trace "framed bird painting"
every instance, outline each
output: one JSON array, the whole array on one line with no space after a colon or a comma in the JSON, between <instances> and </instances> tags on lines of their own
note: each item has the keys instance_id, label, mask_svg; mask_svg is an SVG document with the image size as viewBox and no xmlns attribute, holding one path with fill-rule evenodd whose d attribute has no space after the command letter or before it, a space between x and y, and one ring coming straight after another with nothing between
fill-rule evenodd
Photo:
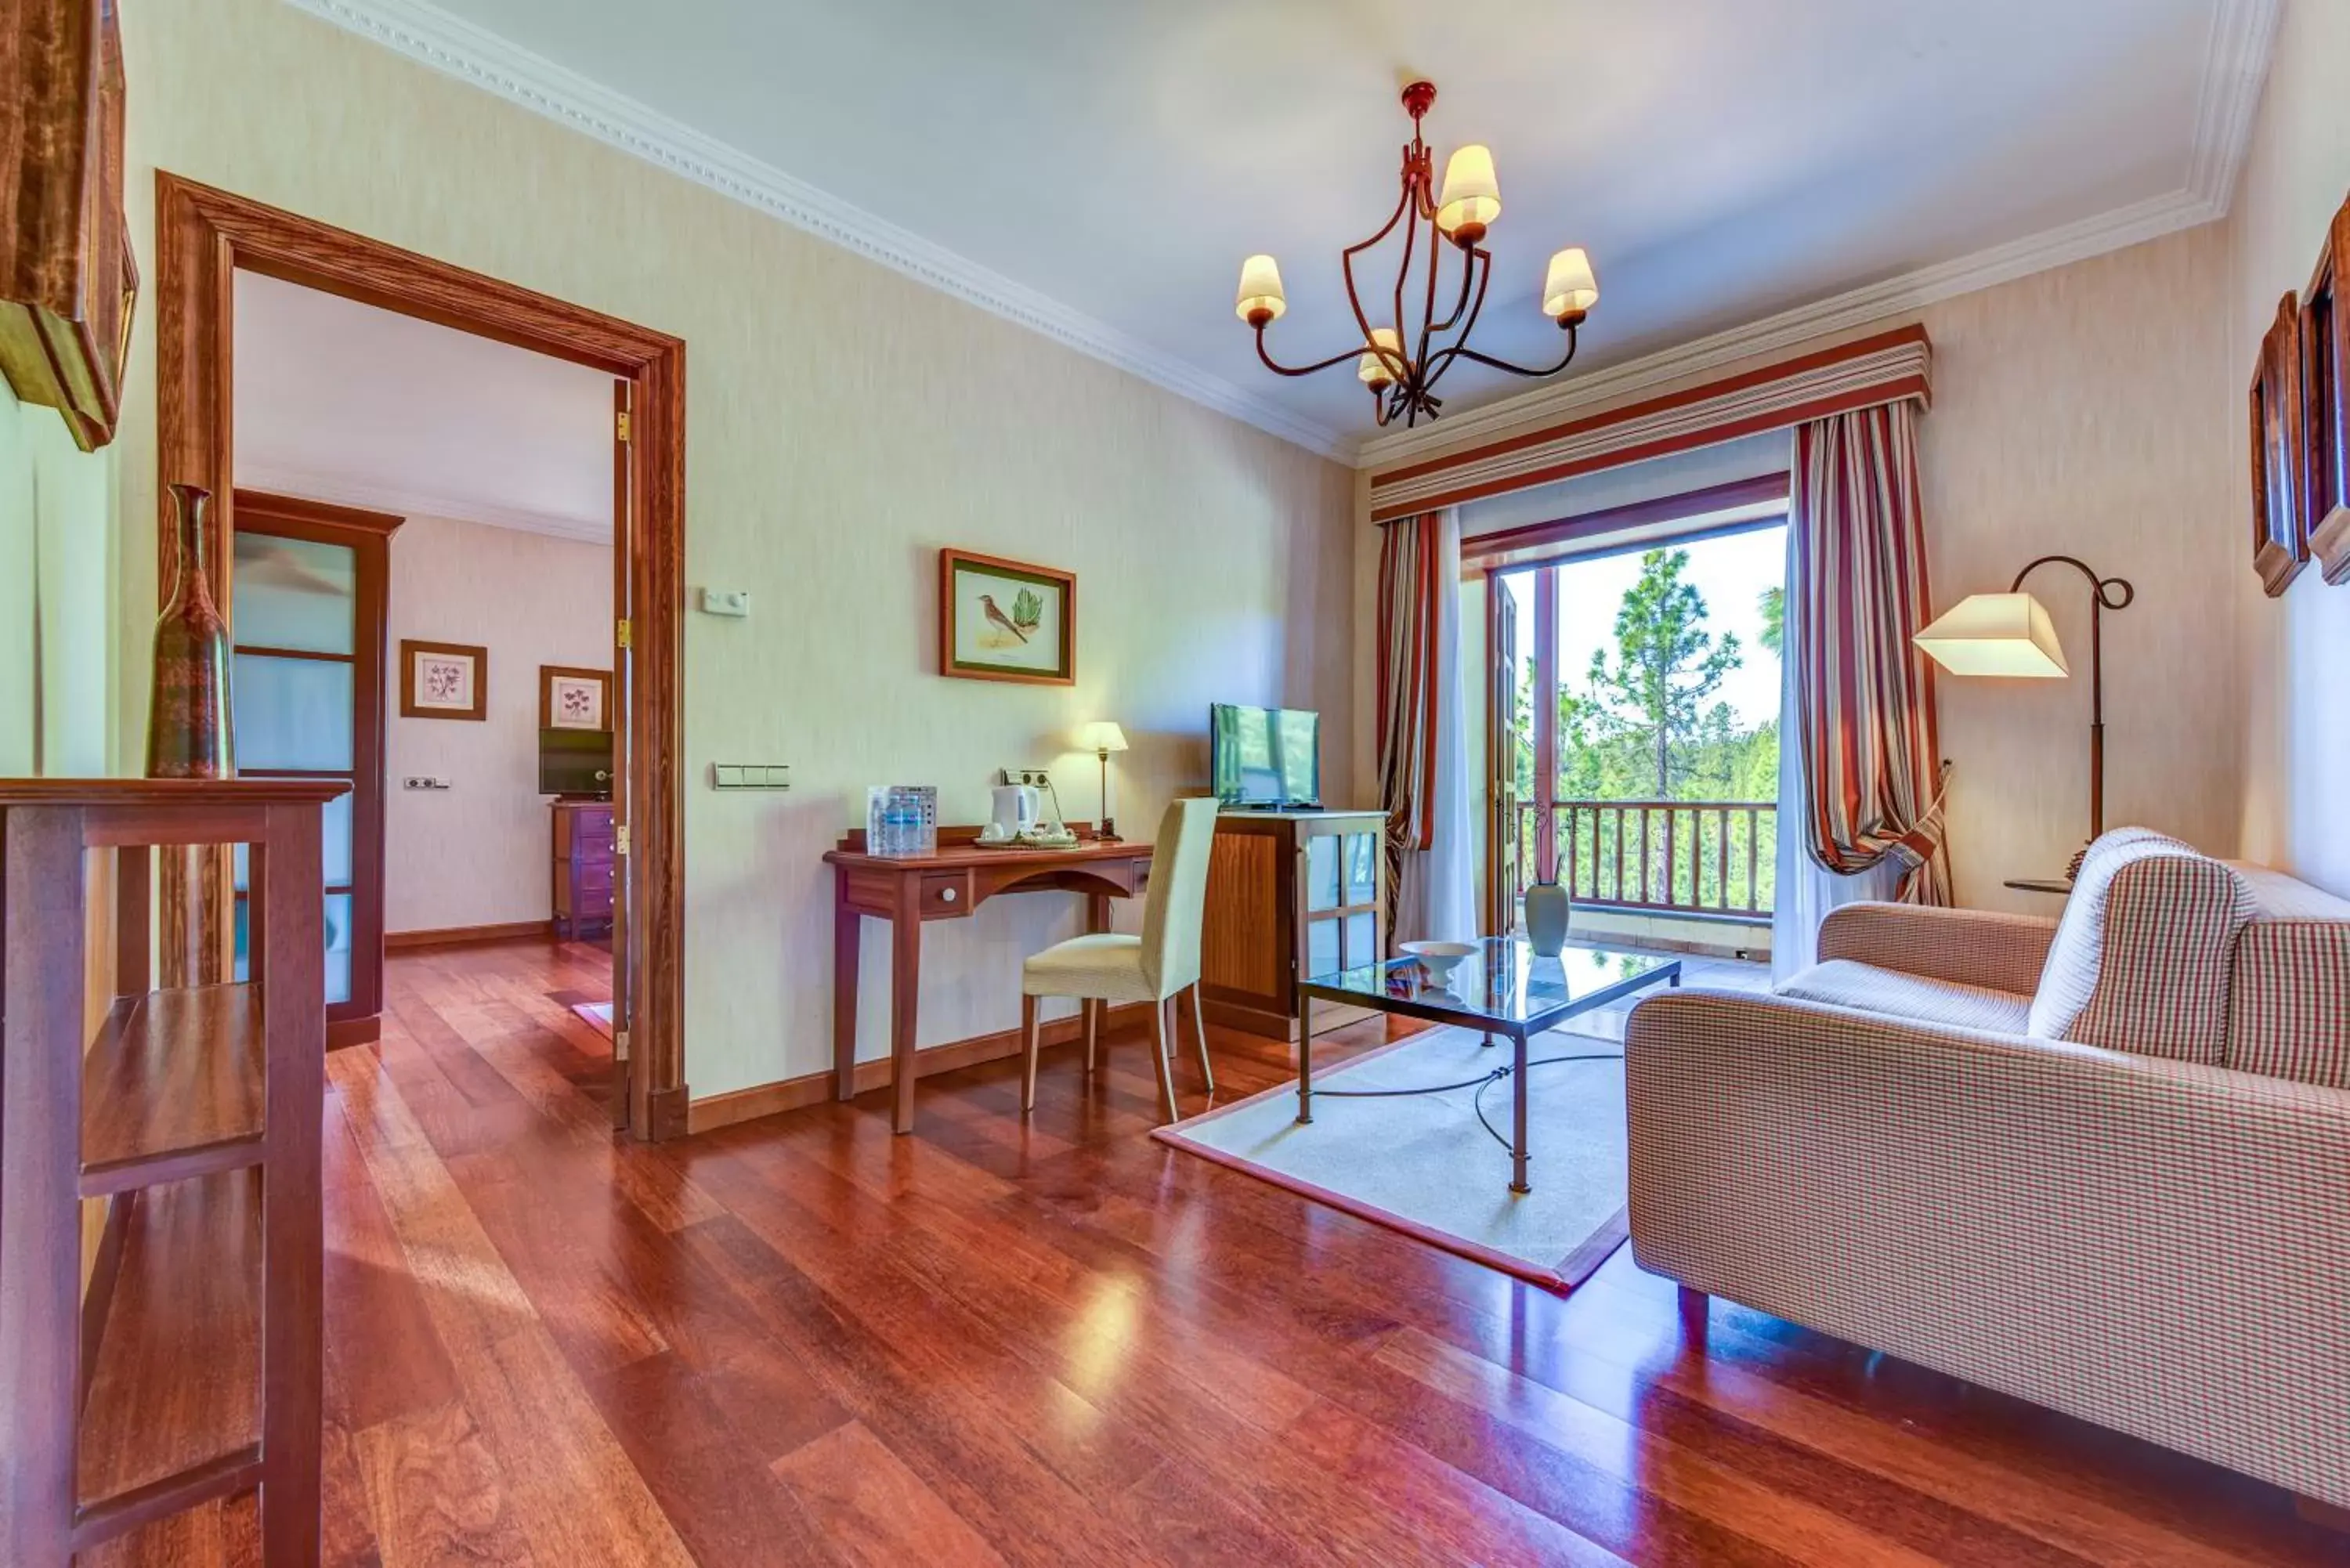
<instances>
[{"instance_id":1,"label":"framed bird painting","mask_svg":"<svg viewBox=\"0 0 2350 1568\"><path fill-rule=\"evenodd\" d=\"M940 670L942 675L968 679L1064 685L1075 684L1075 574L952 548L940 551Z\"/></svg>"}]
</instances>

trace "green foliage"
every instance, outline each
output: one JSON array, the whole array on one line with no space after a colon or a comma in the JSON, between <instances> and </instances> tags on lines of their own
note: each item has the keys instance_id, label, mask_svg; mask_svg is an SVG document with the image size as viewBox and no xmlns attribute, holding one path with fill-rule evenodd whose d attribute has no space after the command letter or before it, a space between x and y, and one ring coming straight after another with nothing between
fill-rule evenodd
<instances>
[{"instance_id":1,"label":"green foliage","mask_svg":"<svg viewBox=\"0 0 2350 1568\"><path fill-rule=\"evenodd\" d=\"M1587 723L1586 742L1610 750L1635 749L1645 757L1648 781L1643 792L1658 799L1672 799L1700 769L1699 751L1714 752L1735 730L1734 715L1726 704L1711 701L1728 674L1743 662L1735 635L1716 639L1705 628L1708 607L1695 586L1682 579L1690 559L1686 550L1652 550L1643 556L1641 575L1620 603L1615 624L1617 649L1595 652L1576 718Z\"/></svg>"},{"instance_id":2,"label":"green foliage","mask_svg":"<svg viewBox=\"0 0 2350 1568\"><path fill-rule=\"evenodd\" d=\"M1759 638L1763 647L1775 656L1784 658L1784 589L1783 586L1773 586L1764 590L1759 598L1758 605L1765 625Z\"/></svg>"},{"instance_id":3,"label":"green foliage","mask_svg":"<svg viewBox=\"0 0 2350 1568\"><path fill-rule=\"evenodd\" d=\"M1033 630L1040 624L1043 608L1041 598L1033 589L1023 587L1015 597L1012 617L1014 625L1024 630Z\"/></svg>"}]
</instances>

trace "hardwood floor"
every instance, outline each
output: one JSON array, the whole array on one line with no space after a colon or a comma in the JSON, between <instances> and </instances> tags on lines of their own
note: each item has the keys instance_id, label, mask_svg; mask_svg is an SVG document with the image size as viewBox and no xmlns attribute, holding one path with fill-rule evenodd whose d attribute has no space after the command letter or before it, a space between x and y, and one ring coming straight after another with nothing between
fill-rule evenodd
<instances>
[{"instance_id":1,"label":"hardwood floor","mask_svg":"<svg viewBox=\"0 0 2350 1568\"><path fill-rule=\"evenodd\" d=\"M1149 1141L1157 1088L1139 1037L1118 1038L1090 1088L1071 1046L1047 1054L1034 1122L1019 1117L1016 1060L926 1079L916 1136L892 1137L882 1093L650 1148L611 1141L605 1042L547 993L601 987L605 954L541 943L393 956L384 1040L332 1057L328 1110L328 1545L336 1563L1649 1563L2293 1564L2342 1562L2343 1541L2299 1521L2274 1490L1719 1302L1700 1348L1687 1342L1672 1287L1618 1255L1573 1297L1561 1299ZM220 1505L104 1560L250 1562L250 1506ZM1216 1072L1228 1097L1286 1078L1280 1052L1219 1031ZM1202 1108L1195 1065L1178 1078L1187 1113Z\"/></svg>"}]
</instances>

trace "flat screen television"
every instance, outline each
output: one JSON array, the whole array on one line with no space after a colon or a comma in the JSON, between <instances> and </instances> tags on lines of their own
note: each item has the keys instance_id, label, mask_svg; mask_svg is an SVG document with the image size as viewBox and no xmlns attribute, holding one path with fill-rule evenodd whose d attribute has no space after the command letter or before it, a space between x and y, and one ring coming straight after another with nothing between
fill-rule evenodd
<instances>
[{"instance_id":1,"label":"flat screen television","mask_svg":"<svg viewBox=\"0 0 2350 1568\"><path fill-rule=\"evenodd\" d=\"M612 733L607 730L542 728L539 732L538 763L538 793L557 796L605 798L610 796L613 762Z\"/></svg>"},{"instance_id":2,"label":"flat screen television","mask_svg":"<svg viewBox=\"0 0 2350 1568\"><path fill-rule=\"evenodd\" d=\"M1232 704L1215 704L1211 707L1211 773L1214 793L1226 805L1304 809L1320 806L1318 745L1319 716L1315 711L1274 709Z\"/></svg>"}]
</instances>

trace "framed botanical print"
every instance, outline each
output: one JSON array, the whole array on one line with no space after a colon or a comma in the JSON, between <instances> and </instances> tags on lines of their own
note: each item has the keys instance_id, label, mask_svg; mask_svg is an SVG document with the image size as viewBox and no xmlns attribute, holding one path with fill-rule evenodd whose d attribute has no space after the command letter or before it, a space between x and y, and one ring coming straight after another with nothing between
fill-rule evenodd
<instances>
[{"instance_id":1,"label":"framed botanical print","mask_svg":"<svg viewBox=\"0 0 2350 1568\"><path fill-rule=\"evenodd\" d=\"M482 721L486 719L487 650L484 647L449 644L403 639L400 642L401 717Z\"/></svg>"},{"instance_id":2,"label":"framed botanical print","mask_svg":"<svg viewBox=\"0 0 2350 1568\"><path fill-rule=\"evenodd\" d=\"M939 658L941 674L967 679L1064 685L1075 683L1075 576L1072 573L950 548L940 551Z\"/></svg>"},{"instance_id":3,"label":"framed botanical print","mask_svg":"<svg viewBox=\"0 0 2350 1568\"><path fill-rule=\"evenodd\" d=\"M2280 597L2307 564L2308 476L2300 309L2294 295L2287 292L2263 340L2249 400L2254 564L2267 595Z\"/></svg>"},{"instance_id":4,"label":"framed botanical print","mask_svg":"<svg viewBox=\"0 0 2350 1568\"><path fill-rule=\"evenodd\" d=\"M609 703L611 675L609 670L569 667L540 666L539 724L542 729L600 731L611 729Z\"/></svg>"},{"instance_id":5,"label":"framed botanical print","mask_svg":"<svg viewBox=\"0 0 2350 1568\"><path fill-rule=\"evenodd\" d=\"M2337 211L2302 306L2302 337L2309 498L2308 548L2330 585L2350 581L2350 301L2343 297L2344 285L2350 282L2350 200Z\"/></svg>"}]
</instances>

